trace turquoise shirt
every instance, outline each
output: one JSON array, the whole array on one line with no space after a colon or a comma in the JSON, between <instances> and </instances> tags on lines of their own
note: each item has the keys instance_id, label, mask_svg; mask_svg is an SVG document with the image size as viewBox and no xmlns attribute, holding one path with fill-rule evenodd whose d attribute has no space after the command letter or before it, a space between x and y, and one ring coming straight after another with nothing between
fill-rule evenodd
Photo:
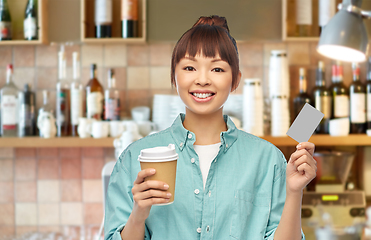
<instances>
[{"instance_id":1,"label":"turquoise shirt","mask_svg":"<svg viewBox=\"0 0 371 240\"><path fill-rule=\"evenodd\" d=\"M195 134L184 128L182 123L185 116L181 113L171 127L160 132L141 139L133 143L122 153L115 166L111 176L107 194L105 213L105 240L121 240L120 233L128 219L133 207L133 198L131 190L138 173L141 169L137 159L141 149L174 144L179 157L177 164L175 199L173 204L162 206L152 206L149 216L146 221L145 239L160 240L189 240L198 239L207 240L212 239L217 240L240 239L257 240L262 239L273 240L275 231L279 223L285 200L285 182L286 160L282 152L272 144L251 134L238 130L228 116L223 116L229 130L220 134L221 145L218 154L211 164L204 190L198 156L194 150ZM301 239L305 239L303 234Z\"/></svg>"}]
</instances>

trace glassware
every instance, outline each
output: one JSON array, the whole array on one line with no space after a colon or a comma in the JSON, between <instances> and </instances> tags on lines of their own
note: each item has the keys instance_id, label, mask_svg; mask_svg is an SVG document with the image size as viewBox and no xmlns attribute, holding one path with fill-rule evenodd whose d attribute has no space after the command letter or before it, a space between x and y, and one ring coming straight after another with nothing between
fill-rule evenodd
<instances>
[{"instance_id":1,"label":"glassware","mask_svg":"<svg viewBox=\"0 0 371 240\"><path fill-rule=\"evenodd\" d=\"M19 91L17 87L14 83L12 79L13 73L13 67L10 63L7 67L7 78L5 86L0 90L1 112L1 135L4 137L16 137L18 134L18 97Z\"/></svg>"}]
</instances>

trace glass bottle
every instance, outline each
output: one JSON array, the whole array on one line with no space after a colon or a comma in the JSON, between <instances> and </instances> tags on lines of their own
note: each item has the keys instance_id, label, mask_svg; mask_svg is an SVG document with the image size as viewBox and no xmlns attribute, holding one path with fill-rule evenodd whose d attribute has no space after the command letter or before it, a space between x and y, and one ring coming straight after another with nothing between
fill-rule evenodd
<instances>
[{"instance_id":1,"label":"glass bottle","mask_svg":"<svg viewBox=\"0 0 371 240\"><path fill-rule=\"evenodd\" d=\"M25 83L24 87L24 91L23 92L19 92L19 128L18 135L19 137L28 136L34 136L35 134L36 119L35 118L35 93L30 90L30 85Z\"/></svg>"},{"instance_id":2,"label":"glass bottle","mask_svg":"<svg viewBox=\"0 0 371 240\"><path fill-rule=\"evenodd\" d=\"M129 38L138 37L138 0L122 0L121 3L122 8L121 11L121 16L122 34L122 38Z\"/></svg>"},{"instance_id":3,"label":"glass bottle","mask_svg":"<svg viewBox=\"0 0 371 240\"><path fill-rule=\"evenodd\" d=\"M24 23L23 28L24 26L24 36L25 40L37 40L38 38L38 27L37 8L37 0L28 0L25 10L25 14Z\"/></svg>"},{"instance_id":4,"label":"glass bottle","mask_svg":"<svg viewBox=\"0 0 371 240\"><path fill-rule=\"evenodd\" d=\"M294 99L294 111L295 117L297 116L305 104L306 103L311 104L311 99L307 92L307 85L306 72L304 68L300 68L299 71L299 93Z\"/></svg>"},{"instance_id":5,"label":"glass bottle","mask_svg":"<svg viewBox=\"0 0 371 240\"><path fill-rule=\"evenodd\" d=\"M77 128L79 123L79 118L83 117L83 87L80 80L80 62L79 53L77 52L73 52L72 54L73 66L73 80L71 84L71 97L70 101L71 103L71 135L74 136L78 136Z\"/></svg>"},{"instance_id":6,"label":"glass bottle","mask_svg":"<svg viewBox=\"0 0 371 240\"><path fill-rule=\"evenodd\" d=\"M352 63L353 73L353 81L349 88L350 98L350 133L365 133L366 131L365 127L366 123L366 91L365 86L361 83L360 78L360 68L358 63Z\"/></svg>"},{"instance_id":7,"label":"glass bottle","mask_svg":"<svg viewBox=\"0 0 371 240\"><path fill-rule=\"evenodd\" d=\"M104 97L103 95L104 93L102 85L99 82L96 76L97 68L96 64L92 64L91 67L91 78L88 83L86 87L86 106L87 112L86 114L87 118L94 118L98 120L102 120L103 118L103 103Z\"/></svg>"},{"instance_id":8,"label":"glass bottle","mask_svg":"<svg viewBox=\"0 0 371 240\"><path fill-rule=\"evenodd\" d=\"M19 91L12 79L13 73L13 67L10 63L8 66L7 64L6 84L2 87L0 91L1 111L1 135L4 137L16 137L18 134L18 99Z\"/></svg>"},{"instance_id":9,"label":"glass bottle","mask_svg":"<svg viewBox=\"0 0 371 240\"><path fill-rule=\"evenodd\" d=\"M110 38L112 35L112 0L95 0L95 16L96 34L96 38Z\"/></svg>"},{"instance_id":10,"label":"glass bottle","mask_svg":"<svg viewBox=\"0 0 371 240\"><path fill-rule=\"evenodd\" d=\"M43 90L42 92L43 98L43 104L40 108L38 112L38 116L39 116L44 112L50 112L53 116L55 111L50 101L49 96L49 92L47 90ZM41 132L39 130L39 136L42 137L43 137Z\"/></svg>"},{"instance_id":11,"label":"glass bottle","mask_svg":"<svg viewBox=\"0 0 371 240\"><path fill-rule=\"evenodd\" d=\"M371 129L371 57L369 57L368 60L367 64L366 87L366 108L367 106L366 113L367 129Z\"/></svg>"},{"instance_id":12,"label":"glass bottle","mask_svg":"<svg viewBox=\"0 0 371 240\"><path fill-rule=\"evenodd\" d=\"M331 93L325 85L326 85L325 80L325 67L323 62L319 61L317 70L316 79L316 84L314 89L313 90L313 97L314 107L325 115L324 116L323 118L316 129L316 133L324 134L328 134L329 132L329 121L331 117Z\"/></svg>"},{"instance_id":13,"label":"glass bottle","mask_svg":"<svg viewBox=\"0 0 371 240\"><path fill-rule=\"evenodd\" d=\"M12 39L11 28L11 17L7 0L0 0L0 41L6 40L10 40Z\"/></svg>"},{"instance_id":14,"label":"glass bottle","mask_svg":"<svg viewBox=\"0 0 371 240\"><path fill-rule=\"evenodd\" d=\"M313 22L312 19L312 0L296 0L296 32L298 36L302 37L306 37L311 35L311 30Z\"/></svg>"},{"instance_id":15,"label":"glass bottle","mask_svg":"<svg viewBox=\"0 0 371 240\"><path fill-rule=\"evenodd\" d=\"M330 88L331 89L332 97L332 118L348 118L349 116L349 93L348 88L344 85L343 80L343 67L339 61L337 62L332 67L332 84Z\"/></svg>"},{"instance_id":16,"label":"glass bottle","mask_svg":"<svg viewBox=\"0 0 371 240\"><path fill-rule=\"evenodd\" d=\"M64 48L62 45L61 50L58 54L59 61L58 62L58 81L56 87L56 115L57 135L58 137L71 135L69 134L70 128L70 84L66 76L66 58Z\"/></svg>"},{"instance_id":17,"label":"glass bottle","mask_svg":"<svg viewBox=\"0 0 371 240\"><path fill-rule=\"evenodd\" d=\"M105 113L104 120L109 120L107 121L116 120L120 120L120 97L118 89L116 87L116 81L113 68L108 71L108 87L105 91Z\"/></svg>"},{"instance_id":18,"label":"glass bottle","mask_svg":"<svg viewBox=\"0 0 371 240\"><path fill-rule=\"evenodd\" d=\"M335 15L336 9L336 0L319 0L318 9L318 19L319 29L320 33L321 33L323 29L327 24L331 18Z\"/></svg>"}]
</instances>

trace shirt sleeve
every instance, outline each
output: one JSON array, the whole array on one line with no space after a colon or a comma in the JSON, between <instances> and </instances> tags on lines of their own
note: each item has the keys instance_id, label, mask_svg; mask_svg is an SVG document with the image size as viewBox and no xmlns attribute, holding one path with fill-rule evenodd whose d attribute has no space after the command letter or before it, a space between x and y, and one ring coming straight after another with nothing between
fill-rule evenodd
<instances>
[{"instance_id":1,"label":"shirt sleeve","mask_svg":"<svg viewBox=\"0 0 371 240\"><path fill-rule=\"evenodd\" d=\"M115 165L114 169L110 177L109 185L107 191L107 197L105 203L104 237L105 240L121 240L121 232L125 225L132 211L133 207L133 197L131 191L133 184L130 172L127 167L124 166L124 163L128 163L128 167L130 167L131 160L131 156L130 152L127 148L122 154ZM150 239L149 231L146 226L145 235L145 240Z\"/></svg>"},{"instance_id":2,"label":"shirt sleeve","mask_svg":"<svg viewBox=\"0 0 371 240\"><path fill-rule=\"evenodd\" d=\"M287 163L284 155L280 152L281 158L280 156L281 161L278 165L275 170L275 175L273 183L272 197L270 214L266 231L265 240L274 240L274 235L280 221L284 206L286 197L286 167ZM305 236L302 230L302 240L305 240Z\"/></svg>"}]
</instances>

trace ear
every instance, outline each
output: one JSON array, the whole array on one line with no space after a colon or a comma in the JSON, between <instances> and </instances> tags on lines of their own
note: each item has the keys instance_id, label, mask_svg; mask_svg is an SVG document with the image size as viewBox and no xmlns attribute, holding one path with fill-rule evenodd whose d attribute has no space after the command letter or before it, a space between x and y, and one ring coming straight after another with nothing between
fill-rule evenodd
<instances>
[{"instance_id":1,"label":"ear","mask_svg":"<svg viewBox=\"0 0 371 240\"><path fill-rule=\"evenodd\" d=\"M241 71L239 71L236 81L234 85L235 86L232 86L231 92L235 91L238 87L241 79L242 74Z\"/></svg>"}]
</instances>

